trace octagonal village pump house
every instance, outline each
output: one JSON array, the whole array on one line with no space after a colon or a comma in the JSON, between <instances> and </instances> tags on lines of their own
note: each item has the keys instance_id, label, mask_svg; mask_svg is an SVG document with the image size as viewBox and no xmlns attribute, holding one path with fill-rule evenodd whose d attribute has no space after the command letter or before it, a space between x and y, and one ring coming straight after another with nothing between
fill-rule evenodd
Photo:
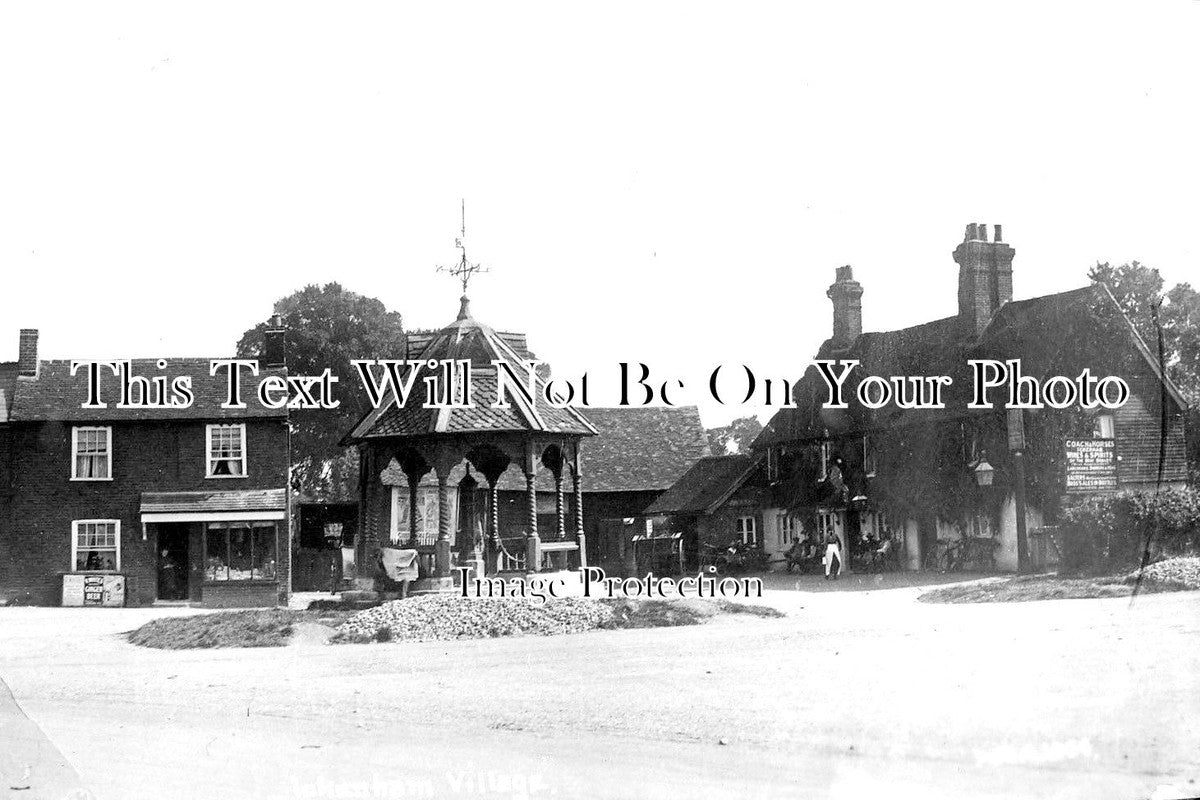
<instances>
[{"instance_id":1,"label":"octagonal village pump house","mask_svg":"<svg viewBox=\"0 0 1200 800\"><path fill-rule=\"evenodd\" d=\"M506 392L508 407L495 407L500 379L494 361L508 364L519 381L525 382L530 355L523 335L495 331L471 317L468 298L463 295L457 320L434 334L409 336L406 369L420 369L423 362L469 361L471 368L471 407L428 407L420 379L403 406L393 397L365 416L342 443L358 447L360 462L360 530L355 553L360 579L371 574L385 544L417 551L421 577L415 591L450 591L455 567L470 567L476 576L572 569L587 565L583 512L583 478L579 442L598 430L575 408L560 408L514 391ZM524 478L525 504L521 514L505 513L500 500L502 476L514 469ZM553 489L553 517L539 509L539 486ZM536 398L544 397L548 374L539 369L532 378ZM393 491L395 472L400 472L408 492ZM437 481L435 496L423 487L430 475Z\"/></svg>"}]
</instances>

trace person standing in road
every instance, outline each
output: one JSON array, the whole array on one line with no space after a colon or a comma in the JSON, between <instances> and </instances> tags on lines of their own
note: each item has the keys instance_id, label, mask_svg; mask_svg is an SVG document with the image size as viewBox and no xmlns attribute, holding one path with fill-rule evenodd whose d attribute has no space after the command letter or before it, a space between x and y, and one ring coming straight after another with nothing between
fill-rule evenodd
<instances>
[{"instance_id":1,"label":"person standing in road","mask_svg":"<svg viewBox=\"0 0 1200 800\"><path fill-rule=\"evenodd\" d=\"M823 559L826 580L832 579L836 580L840 573L842 562L841 540L836 533L830 532L826 538L826 542L825 551Z\"/></svg>"}]
</instances>

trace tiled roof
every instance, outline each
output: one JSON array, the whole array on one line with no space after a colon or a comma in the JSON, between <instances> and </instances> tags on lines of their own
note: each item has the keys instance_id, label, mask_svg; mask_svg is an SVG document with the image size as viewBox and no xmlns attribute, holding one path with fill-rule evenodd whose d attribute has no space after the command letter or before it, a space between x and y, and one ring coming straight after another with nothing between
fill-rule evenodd
<instances>
[{"instance_id":1,"label":"tiled roof","mask_svg":"<svg viewBox=\"0 0 1200 800\"><path fill-rule=\"evenodd\" d=\"M586 410L587 417L598 429L600 435L586 441L581 448L582 467L588 491L639 491L667 489L700 459L709 455L708 441L696 407L645 407L590 408Z\"/></svg>"},{"instance_id":2,"label":"tiled roof","mask_svg":"<svg viewBox=\"0 0 1200 800\"><path fill-rule=\"evenodd\" d=\"M524 381L525 368L522 362L530 358L523 336L516 334L500 334L472 319L465 297L457 321L435 333L411 337L410 348L421 347L417 361L467 360L472 364L472 408L432 409L425 407L420 375L404 407L392 402L367 414L344 440L344 445L370 438L480 432L542 432L590 436L597 432L582 413L572 408L554 408L539 397L545 386L546 376L540 369L535 378L536 391L533 404L510 392L510 408L491 408L497 396L497 372L492 361L502 361L511 365L515 374Z\"/></svg>"},{"instance_id":3,"label":"tiled roof","mask_svg":"<svg viewBox=\"0 0 1200 800\"><path fill-rule=\"evenodd\" d=\"M140 513L220 512L275 511L287 509L286 489L267 489L262 490L204 491L182 492L142 492Z\"/></svg>"},{"instance_id":4,"label":"tiled roof","mask_svg":"<svg viewBox=\"0 0 1200 800\"><path fill-rule=\"evenodd\" d=\"M699 460L669 489L652 503L643 513L647 515L682 514L705 514L714 510L739 489L758 464L757 457L745 455L708 456Z\"/></svg>"},{"instance_id":5,"label":"tiled roof","mask_svg":"<svg viewBox=\"0 0 1200 800\"><path fill-rule=\"evenodd\" d=\"M195 402L187 408L120 409L115 406L120 395L117 379L107 368L101 372L101 398L109 407L93 409L82 407L87 395L87 379L82 369L72 377L69 360L42 360L36 378L21 378L17 382L14 402L10 406L10 418L15 421L39 421L43 420L90 421L273 418L287 418L287 410L266 409L258 400L254 391L258 381L268 375L286 376L286 370L261 368L258 378L249 378L243 370L242 400L248 406L243 409L222 409L221 404L226 400L225 371L210 377L210 358L167 359L167 367L159 370L157 359L138 359L131 361L134 374L152 378L166 376L168 387L176 376L191 376Z\"/></svg>"},{"instance_id":6,"label":"tiled roof","mask_svg":"<svg viewBox=\"0 0 1200 800\"><path fill-rule=\"evenodd\" d=\"M994 315L978 339L964 329L958 317L950 317L899 330L861 334L847 351L836 351L827 340L816 358L856 359L861 362L845 385L850 408L842 411L823 408L829 393L816 368L810 365L792 393L796 407L779 410L756 439L754 447L833 434L953 419L988 412L967 410L971 389L969 359L988 358L1002 360L1020 358L1023 374L1040 378L1053 374L1077 374L1081 366L1101 366L1079 364L1075 344L1101 335L1101 327L1111 320L1114 339L1114 359L1125 354L1136 359L1141 370L1148 367L1161 376L1161 369L1105 287L1095 285L1056 294L1006 303ZM859 381L870 374L884 377L949 375L954 382L942 392L946 409L898 409L893 403L873 412L856 403L854 393ZM1168 379L1165 384L1181 407L1184 400Z\"/></svg>"},{"instance_id":7,"label":"tiled roof","mask_svg":"<svg viewBox=\"0 0 1200 800\"><path fill-rule=\"evenodd\" d=\"M588 417L600 432L588 440L581 447L584 492L629 492L660 491L669 487L699 459L708 455L707 438L695 407L673 408L588 408ZM501 491L525 491L525 479L517 465L511 465L499 480ZM398 466L393 463L384 473L383 484L405 486L407 482ZM535 485L538 491L548 492L554 489L552 474L547 470L539 470ZM460 465L450 473L450 485L456 485L466 474L466 466ZM423 479L422 485L436 485L432 472ZM570 479L565 486L570 491Z\"/></svg>"}]
</instances>

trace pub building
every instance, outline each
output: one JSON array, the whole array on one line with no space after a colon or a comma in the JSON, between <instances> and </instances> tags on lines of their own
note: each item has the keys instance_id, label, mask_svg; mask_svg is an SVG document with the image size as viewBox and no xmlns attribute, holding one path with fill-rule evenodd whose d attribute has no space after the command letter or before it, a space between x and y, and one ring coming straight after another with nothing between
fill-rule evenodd
<instances>
[{"instance_id":1,"label":"pub building","mask_svg":"<svg viewBox=\"0 0 1200 800\"><path fill-rule=\"evenodd\" d=\"M847 383L848 409L827 408L828 386L813 365L793 387L794 407L779 409L755 441L752 453L703 459L646 511L669 519L694 567L706 547L736 540L763 548L772 566L779 567L795 539L841 537L847 567L945 568L949 551L966 543L976 557L968 568L1010 570L1018 569L1018 507L1023 505L1030 567L1039 568L1053 555L1054 542L1039 539L1063 504L1088 493L1182 485L1187 481L1184 436L1185 399L1103 284L1027 299L1013 300L1014 248L1003 241L1000 225L970 224L952 254L957 266L957 313L898 330L863 332L863 289L850 266L838 267L827 295L832 303L832 331L814 358L860 361ZM1021 372L1043 383L1055 376L1077 377L1085 367L1098 376L1119 375L1130 387L1130 397L1117 409L1007 411L1005 390L992 389L993 409L971 409L971 359L1020 360ZM925 376L946 375L954 381L943 389L944 408L866 408L854 390L863 377ZM887 565L874 564L880 541L892 540Z\"/></svg>"}]
</instances>

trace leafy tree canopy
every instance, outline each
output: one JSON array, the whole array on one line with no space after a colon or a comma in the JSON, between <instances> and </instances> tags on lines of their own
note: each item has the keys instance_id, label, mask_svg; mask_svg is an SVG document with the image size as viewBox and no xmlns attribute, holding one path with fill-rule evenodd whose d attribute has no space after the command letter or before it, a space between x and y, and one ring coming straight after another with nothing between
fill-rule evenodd
<instances>
[{"instance_id":1,"label":"leafy tree canopy","mask_svg":"<svg viewBox=\"0 0 1200 800\"><path fill-rule=\"evenodd\" d=\"M369 402L360 388L357 374L350 363L352 359L402 358L406 342L400 313L388 310L382 301L346 290L337 282L321 286L309 285L275 302L273 311L284 318L288 371L294 375L318 375L328 367L338 380L334 390L341 406L333 410L292 410L292 489L305 496L320 500L353 497L357 480L357 461L353 451L340 447L337 443L369 409ZM245 332L236 346L239 357L251 358L262 357L266 321Z\"/></svg>"},{"instance_id":2,"label":"leafy tree canopy","mask_svg":"<svg viewBox=\"0 0 1200 800\"><path fill-rule=\"evenodd\" d=\"M713 455L743 454L751 452L751 445L763 428L762 423L754 416L747 416L733 420L729 425L706 429L710 450Z\"/></svg>"}]
</instances>

